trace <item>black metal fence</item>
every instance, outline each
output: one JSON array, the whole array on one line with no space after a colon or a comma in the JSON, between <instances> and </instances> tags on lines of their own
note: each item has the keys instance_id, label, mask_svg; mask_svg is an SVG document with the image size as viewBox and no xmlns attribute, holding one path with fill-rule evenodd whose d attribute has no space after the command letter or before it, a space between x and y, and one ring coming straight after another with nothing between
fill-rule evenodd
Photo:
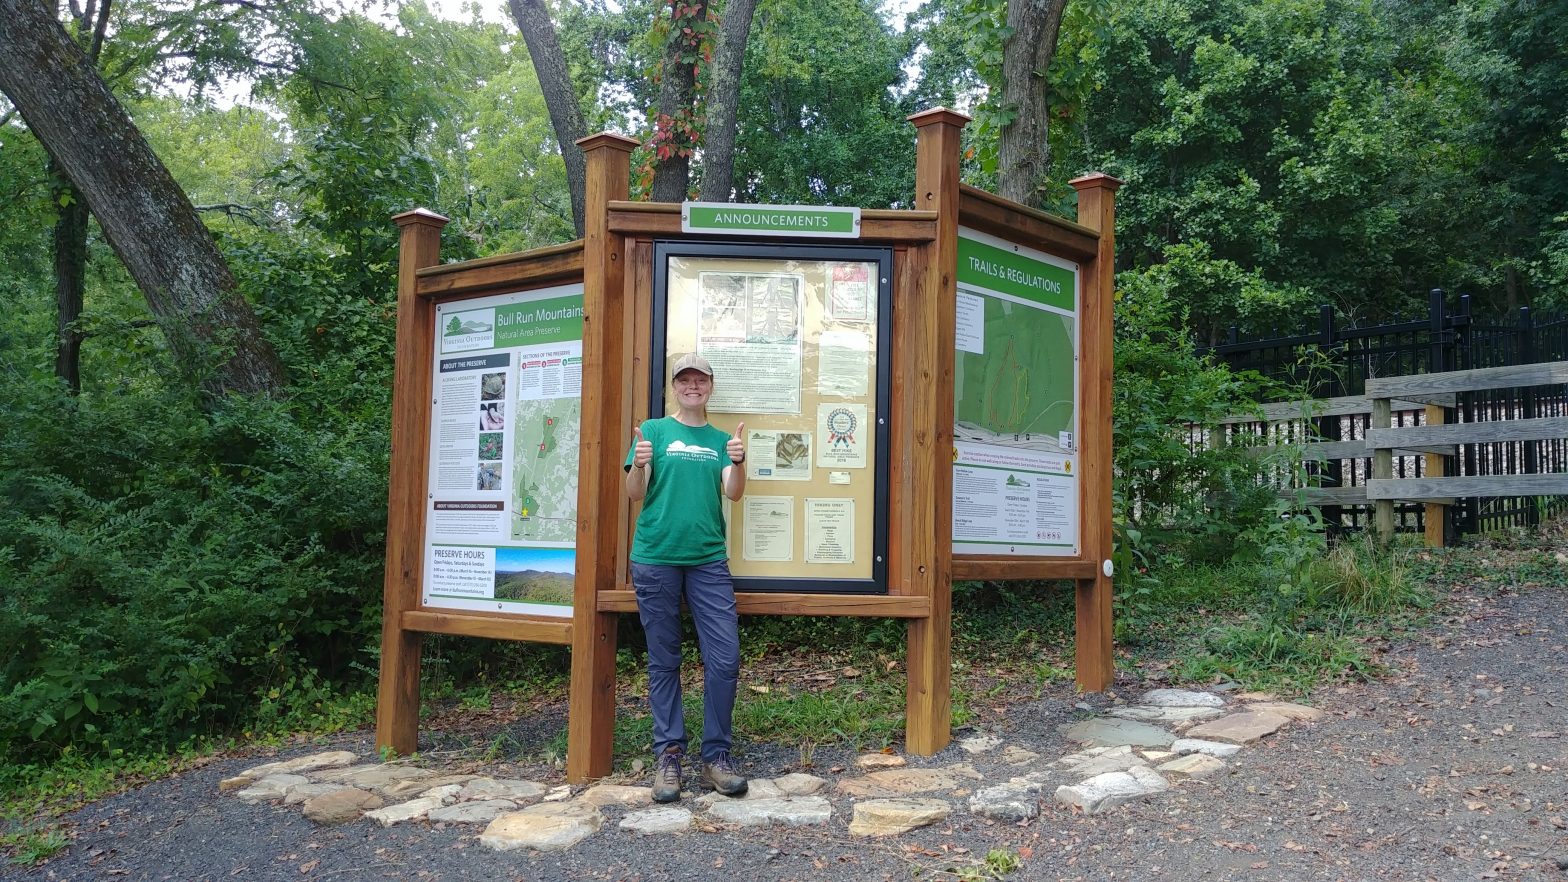
<instances>
[{"instance_id":1,"label":"black metal fence","mask_svg":"<svg viewBox=\"0 0 1568 882\"><path fill-rule=\"evenodd\" d=\"M1363 395L1366 379L1568 360L1568 314L1537 315L1522 307L1515 316L1489 320L1472 315L1469 295L1460 296L1454 309L1442 290L1433 290L1426 316L1372 326L1340 328L1330 306L1321 306L1316 331L1292 336L1242 341L1233 327L1226 342L1207 350L1235 370L1251 370L1317 398ZM1458 455L1445 457L1444 474L1472 476L1568 472L1568 439L1464 445ZM1568 415L1568 385L1462 393L1446 419L1464 423ZM1462 500L1450 509L1450 532L1475 533L1538 523L1542 517L1568 509L1568 497L1515 497ZM1319 465L1321 483L1331 486L1356 486L1367 479L1366 460L1339 460ZM1318 419L1317 432L1325 440L1353 440L1365 437L1369 415ZM1370 516L1369 506L1346 506L1323 510L1334 530L1362 528ZM1402 530L1423 529L1424 506L1415 502L1396 505L1396 520ZM1424 470L1424 456L1396 456L1395 477L1419 477ZM1425 421L1420 410L1395 413L1395 425L1414 425Z\"/></svg>"}]
</instances>

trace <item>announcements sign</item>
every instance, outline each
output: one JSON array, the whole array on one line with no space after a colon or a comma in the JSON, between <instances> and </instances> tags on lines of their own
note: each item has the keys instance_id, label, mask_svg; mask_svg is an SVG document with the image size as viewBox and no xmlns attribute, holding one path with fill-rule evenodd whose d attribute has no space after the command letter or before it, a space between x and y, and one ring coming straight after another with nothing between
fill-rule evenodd
<instances>
[{"instance_id":1,"label":"announcements sign","mask_svg":"<svg viewBox=\"0 0 1568 882\"><path fill-rule=\"evenodd\" d=\"M1076 557L1080 547L1078 427L1079 377L1079 265L961 227L958 241L953 510L953 551L962 554Z\"/></svg>"},{"instance_id":2,"label":"announcements sign","mask_svg":"<svg viewBox=\"0 0 1568 882\"><path fill-rule=\"evenodd\" d=\"M427 492L423 606L569 617L572 613L577 503L583 321L582 285L578 284L438 305Z\"/></svg>"},{"instance_id":3,"label":"announcements sign","mask_svg":"<svg viewBox=\"0 0 1568 882\"><path fill-rule=\"evenodd\" d=\"M890 253L885 249L803 245L774 246L662 243L656 248L651 417L675 411L667 397L665 365L691 351L705 356L715 369L714 390L708 406L710 422L727 433L745 425L747 490L740 502L726 505L731 570L739 590L845 593L886 592L886 504Z\"/></svg>"}]
</instances>

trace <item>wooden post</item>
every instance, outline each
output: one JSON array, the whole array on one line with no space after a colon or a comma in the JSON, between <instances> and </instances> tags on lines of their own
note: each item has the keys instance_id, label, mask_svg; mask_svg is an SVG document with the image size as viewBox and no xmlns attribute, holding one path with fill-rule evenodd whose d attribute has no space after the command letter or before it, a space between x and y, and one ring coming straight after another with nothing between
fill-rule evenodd
<instances>
[{"instance_id":1,"label":"wooden post","mask_svg":"<svg viewBox=\"0 0 1568 882\"><path fill-rule=\"evenodd\" d=\"M626 507L620 466L630 437L624 411L629 366L628 347L624 332L626 251L624 237L609 231L607 202L627 199L630 155L639 142L614 134L600 133L576 142L585 154L583 387L581 402L581 435L568 732L567 777L572 783L602 777L612 771L615 713L616 614L597 611L598 592L614 589L622 536L616 527L621 520L611 514Z\"/></svg>"},{"instance_id":2,"label":"wooden post","mask_svg":"<svg viewBox=\"0 0 1568 882\"><path fill-rule=\"evenodd\" d=\"M1445 503L1426 503L1424 513L1424 536L1426 546L1432 548L1444 547L1446 540L1446 531L1449 506ZM1424 477L1445 477L1445 456L1437 453L1425 454ZM1429 405L1425 406L1425 421L1428 426L1443 425L1446 421L1446 408L1440 405Z\"/></svg>"},{"instance_id":3,"label":"wooden post","mask_svg":"<svg viewBox=\"0 0 1568 882\"><path fill-rule=\"evenodd\" d=\"M416 270L440 263L440 232L449 219L424 209L416 209L393 217L400 230L397 322L383 616L382 648L378 689L376 744L379 750L388 748L404 756L417 751L422 633L402 628L403 612L419 607L423 562L423 534L428 457L426 438L431 410L434 307L430 301L416 296Z\"/></svg>"},{"instance_id":4,"label":"wooden post","mask_svg":"<svg viewBox=\"0 0 1568 882\"><path fill-rule=\"evenodd\" d=\"M1380 499L1375 501L1374 521L1379 543L1386 545L1392 540L1395 528L1394 519L1394 501L1390 499ZM1385 397L1371 399L1370 429L1387 429L1392 427L1392 399ZM1384 448L1373 451L1372 479L1391 479L1393 475L1393 449Z\"/></svg>"},{"instance_id":5,"label":"wooden post","mask_svg":"<svg viewBox=\"0 0 1568 882\"><path fill-rule=\"evenodd\" d=\"M1114 680L1113 625L1113 576L1108 572L1113 548L1112 507L1112 417L1115 194L1123 182L1104 173L1093 173L1070 181L1078 192L1078 223L1100 232L1096 258L1082 267L1083 297L1080 332L1082 413L1080 420L1082 554L1099 566L1093 579L1077 580L1075 628L1076 682L1079 691L1098 692L1108 688Z\"/></svg>"},{"instance_id":6,"label":"wooden post","mask_svg":"<svg viewBox=\"0 0 1568 882\"><path fill-rule=\"evenodd\" d=\"M956 288L960 136L970 118L945 108L935 108L909 117L917 129L915 209L938 212L936 239L924 247L928 256L911 305L917 310L911 351L904 359L916 396L906 430L912 485L924 493L925 503L912 506L906 549L911 594L930 597L930 616L911 620L908 626L907 668L906 751L919 756L933 755L951 742L951 651L952 483L956 309Z\"/></svg>"}]
</instances>

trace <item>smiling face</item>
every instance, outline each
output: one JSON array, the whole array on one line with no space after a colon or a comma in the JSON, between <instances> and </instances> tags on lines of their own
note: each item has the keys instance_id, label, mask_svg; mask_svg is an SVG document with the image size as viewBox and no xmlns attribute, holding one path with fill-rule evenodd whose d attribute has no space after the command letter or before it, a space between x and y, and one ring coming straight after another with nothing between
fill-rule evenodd
<instances>
[{"instance_id":1,"label":"smiling face","mask_svg":"<svg viewBox=\"0 0 1568 882\"><path fill-rule=\"evenodd\" d=\"M677 404L682 410L697 411L703 409L712 393L713 387L713 378L695 369L687 369L682 371L673 378L673 385Z\"/></svg>"}]
</instances>

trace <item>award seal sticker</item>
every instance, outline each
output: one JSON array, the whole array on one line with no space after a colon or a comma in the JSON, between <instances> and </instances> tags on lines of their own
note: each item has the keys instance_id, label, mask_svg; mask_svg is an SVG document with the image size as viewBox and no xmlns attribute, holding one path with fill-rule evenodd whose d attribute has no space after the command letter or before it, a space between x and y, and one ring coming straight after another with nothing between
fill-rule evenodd
<instances>
[{"instance_id":1,"label":"award seal sticker","mask_svg":"<svg viewBox=\"0 0 1568 882\"><path fill-rule=\"evenodd\" d=\"M846 408L838 408L829 413L826 420L826 425L828 432L828 441L830 446L849 448L854 444L854 434L858 425L858 420L855 414Z\"/></svg>"}]
</instances>

